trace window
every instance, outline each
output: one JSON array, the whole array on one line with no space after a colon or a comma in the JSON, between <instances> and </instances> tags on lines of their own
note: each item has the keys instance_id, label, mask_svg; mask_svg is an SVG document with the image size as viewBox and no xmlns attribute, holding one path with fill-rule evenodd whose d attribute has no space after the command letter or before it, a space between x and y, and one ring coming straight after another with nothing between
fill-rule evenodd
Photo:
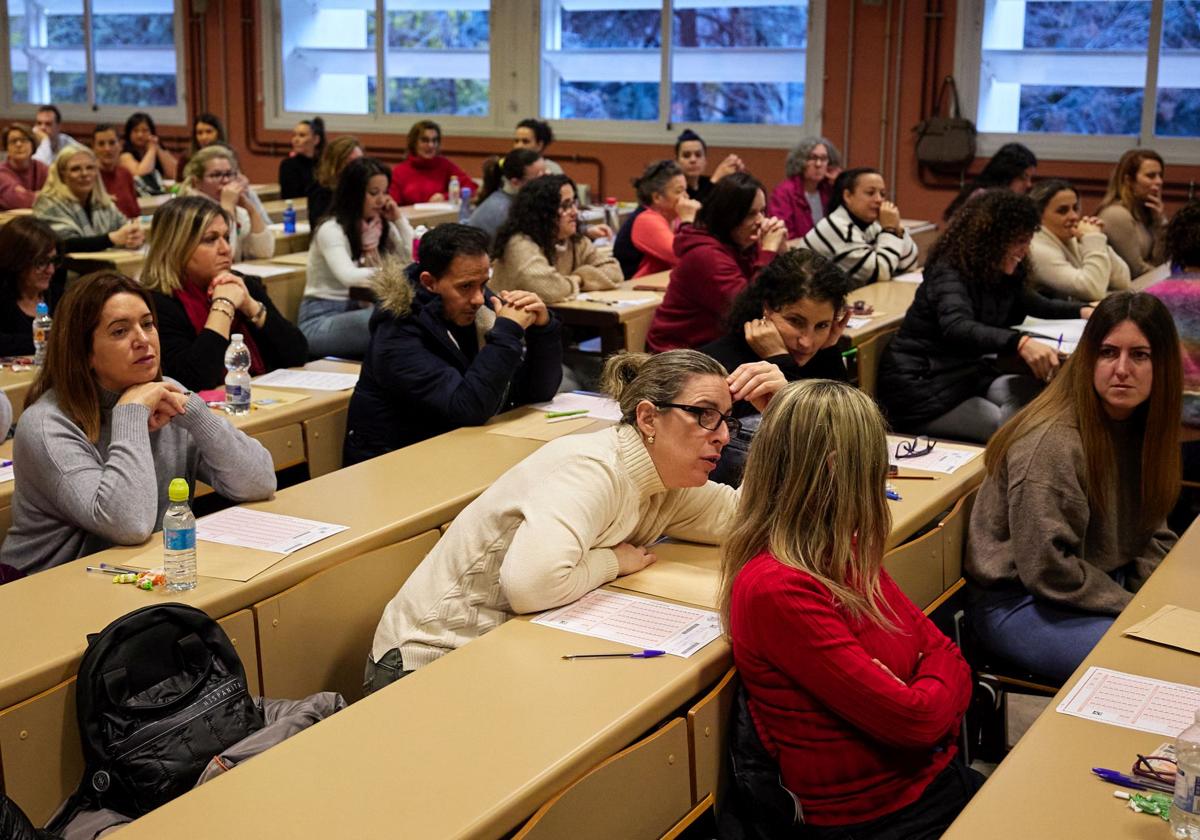
<instances>
[{"instance_id":1,"label":"window","mask_svg":"<svg viewBox=\"0 0 1200 840\"><path fill-rule=\"evenodd\" d=\"M731 6L708 0L542 0L541 114L548 118L655 121L668 114L671 121L698 123L759 123L797 125L804 123L809 11L807 0L738 0ZM663 61L664 19L670 47Z\"/></svg>"},{"instance_id":2,"label":"window","mask_svg":"<svg viewBox=\"0 0 1200 840\"><path fill-rule=\"evenodd\" d=\"M960 2L960 42L979 44L979 51L960 50L958 77L968 100L975 96L977 126L982 133L996 135L996 145L1016 135L1049 153L1066 152L1081 157L1107 157L1137 141L1162 145L1160 138L1200 137L1200 0L987 0L983 3Z\"/></svg>"},{"instance_id":3,"label":"window","mask_svg":"<svg viewBox=\"0 0 1200 840\"><path fill-rule=\"evenodd\" d=\"M140 0L135 4L113 0L8 0L7 7L10 103L55 103L61 106L80 105L92 119L105 106L114 106L113 118L123 118L131 108L146 109L183 123L177 55L178 19L173 0Z\"/></svg>"},{"instance_id":4,"label":"window","mask_svg":"<svg viewBox=\"0 0 1200 840\"><path fill-rule=\"evenodd\" d=\"M283 0L281 6L284 109L292 112L326 114L422 114L483 116L489 113L489 74L490 14L488 0L356 0L320 6L304 0ZM381 39L378 21L384 21ZM382 70L382 96L379 82Z\"/></svg>"}]
</instances>

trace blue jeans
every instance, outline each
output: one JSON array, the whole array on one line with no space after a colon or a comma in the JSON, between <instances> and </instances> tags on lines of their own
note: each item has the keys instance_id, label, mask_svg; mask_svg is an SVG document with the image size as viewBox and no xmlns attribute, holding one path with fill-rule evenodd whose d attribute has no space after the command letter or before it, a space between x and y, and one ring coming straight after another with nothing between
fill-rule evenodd
<instances>
[{"instance_id":1,"label":"blue jeans","mask_svg":"<svg viewBox=\"0 0 1200 840\"><path fill-rule=\"evenodd\" d=\"M1114 617L1067 609L1036 598L1019 586L987 590L968 584L968 614L975 633L989 650L1032 672L1063 681L1070 676L1113 623Z\"/></svg>"},{"instance_id":2,"label":"blue jeans","mask_svg":"<svg viewBox=\"0 0 1200 840\"><path fill-rule=\"evenodd\" d=\"M374 311L373 306L363 308L357 301L326 300L306 297L301 302L298 317L300 329L307 339L310 355L314 357L335 356L343 358L363 359L369 342L369 320Z\"/></svg>"},{"instance_id":3,"label":"blue jeans","mask_svg":"<svg viewBox=\"0 0 1200 840\"><path fill-rule=\"evenodd\" d=\"M998 377L991 383L984 396L971 397L944 414L927 421L912 431L934 437L986 443L997 430L1040 392L1044 385L1031 376L1012 374L1006 374Z\"/></svg>"}]
</instances>

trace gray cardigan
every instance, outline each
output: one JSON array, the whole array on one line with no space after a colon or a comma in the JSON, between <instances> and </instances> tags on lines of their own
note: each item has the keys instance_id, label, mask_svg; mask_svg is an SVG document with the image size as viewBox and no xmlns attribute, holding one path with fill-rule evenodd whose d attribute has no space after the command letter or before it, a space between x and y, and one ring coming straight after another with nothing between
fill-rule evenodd
<instances>
[{"instance_id":1,"label":"gray cardigan","mask_svg":"<svg viewBox=\"0 0 1200 840\"><path fill-rule=\"evenodd\" d=\"M22 414L16 430L13 461L16 477L12 504L13 524L0 550L0 561L32 574L115 545L137 545L147 540L158 527L168 504L167 491L171 479L184 476L193 487L198 478L232 501L267 499L277 486L272 459L264 447L212 412L197 394L189 396L185 412L154 433L148 432L149 409L137 404L115 405L120 395L102 391L102 416L99 440L94 444L59 407L52 389Z\"/></svg>"}]
</instances>

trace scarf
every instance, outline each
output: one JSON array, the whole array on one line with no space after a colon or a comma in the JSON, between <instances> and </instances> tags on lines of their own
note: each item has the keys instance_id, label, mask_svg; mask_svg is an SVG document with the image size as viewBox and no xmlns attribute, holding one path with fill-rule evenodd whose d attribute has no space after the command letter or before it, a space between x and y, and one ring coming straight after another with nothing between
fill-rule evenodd
<instances>
[{"instance_id":1,"label":"scarf","mask_svg":"<svg viewBox=\"0 0 1200 840\"><path fill-rule=\"evenodd\" d=\"M185 281L175 293L197 335L204 329L210 310L209 292ZM256 376L266 373L267 369L254 339L249 330L250 325L236 313L229 334L241 333L250 355L250 374Z\"/></svg>"},{"instance_id":2,"label":"scarf","mask_svg":"<svg viewBox=\"0 0 1200 840\"><path fill-rule=\"evenodd\" d=\"M377 216L370 221L362 220L361 225L361 249L360 264L364 266L378 266L380 262L379 246L384 230L382 216Z\"/></svg>"}]
</instances>

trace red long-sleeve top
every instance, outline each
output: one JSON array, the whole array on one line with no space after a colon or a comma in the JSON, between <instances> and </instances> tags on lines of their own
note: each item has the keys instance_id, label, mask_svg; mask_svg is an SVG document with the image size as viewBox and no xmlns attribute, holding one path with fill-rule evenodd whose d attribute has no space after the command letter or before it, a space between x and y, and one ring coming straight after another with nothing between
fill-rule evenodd
<instances>
[{"instance_id":1,"label":"red long-sleeve top","mask_svg":"<svg viewBox=\"0 0 1200 840\"><path fill-rule=\"evenodd\" d=\"M674 251L675 225L667 220L661 213L652 207L646 209L635 218L631 232L632 243L642 253L643 257L635 273L634 278L669 270L679 262L679 258Z\"/></svg>"},{"instance_id":2,"label":"red long-sleeve top","mask_svg":"<svg viewBox=\"0 0 1200 840\"><path fill-rule=\"evenodd\" d=\"M474 189L475 185L470 175L446 157L438 155L428 160L411 154L407 159L396 165L392 170L389 193L396 203L402 206L429 201L433 195L440 194L448 198L448 187L451 176L457 176L461 187L468 187Z\"/></svg>"},{"instance_id":3,"label":"red long-sleeve top","mask_svg":"<svg viewBox=\"0 0 1200 840\"><path fill-rule=\"evenodd\" d=\"M930 622L883 571L881 585L885 616L894 613L895 630L884 629L866 619L854 620L833 601L831 591L807 573L782 564L766 551L750 561L738 574L733 586L730 625L735 663L747 691L751 713L763 745L778 759L784 784L800 799L807 824L844 825L882 817L914 802L956 753L956 732L971 695L970 671L956 646ZM871 660L881 660L903 685Z\"/></svg>"},{"instance_id":4,"label":"red long-sleeve top","mask_svg":"<svg viewBox=\"0 0 1200 840\"><path fill-rule=\"evenodd\" d=\"M683 348L697 348L715 340L725 334L723 322L733 299L776 254L755 245L743 252L720 240L701 228L684 224L675 235L674 250L680 261L671 271L669 284L662 303L656 311L645 342L652 353Z\"/></svg>"}]
</instances>

